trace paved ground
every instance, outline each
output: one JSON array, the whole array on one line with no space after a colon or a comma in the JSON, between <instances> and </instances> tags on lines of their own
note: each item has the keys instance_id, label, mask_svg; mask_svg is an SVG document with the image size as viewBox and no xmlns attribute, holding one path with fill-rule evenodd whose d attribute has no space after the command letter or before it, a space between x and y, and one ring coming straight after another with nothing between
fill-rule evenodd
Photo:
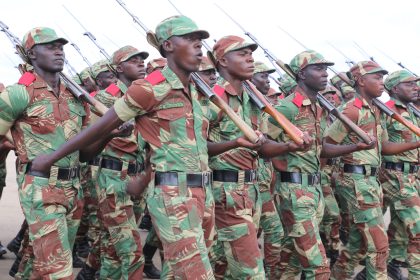
<instances>
[{"instance_id":1,"label":"paved ground","mask_svg":"<svg viewBox=\"0 0 420 280\"><path fill-rule=\"evenodd\" d=\"M23 220L23 215L19 205L19 203L15 178L14 166L15 158L11 152L7 160L7 166L8 170L7 179L7 186L4 190L0 204L0 240L3 245L7 245L8 242L14 238ZM8 252L0 261L0 280L8 280L13 279L7 274L15 258L13 253ZM160 269L160 260L157 253L156 252L154 262ZM146 237L147 232L141 232L143 244ZM389 223L389 216L386 217L386 222ZM407 276L407 271L404 269L404 275ZM74 273L77 273L76 268ZM360 270L360 266L358 270Z\"/></svg>"}]
</instances>

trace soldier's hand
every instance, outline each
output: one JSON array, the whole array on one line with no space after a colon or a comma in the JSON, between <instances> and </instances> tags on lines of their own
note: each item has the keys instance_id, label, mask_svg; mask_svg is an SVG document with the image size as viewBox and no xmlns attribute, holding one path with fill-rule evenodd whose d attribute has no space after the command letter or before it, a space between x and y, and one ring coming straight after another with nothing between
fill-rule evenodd
<instances>
[{"instance_id":1,"label":"soldier's hand","mask_svg":"<svg viewBox=\"0 0 420 280\"><path fill-rule=\"evenodd\" d=\"M258 135L258 141L255 143L250 142L245 136L240 137L236 139L237 146L239 147L243 147L248 148L254 150L259 150L266 141L266 139L264 135L261 132L257 131L256 130L256 134Z\"/></svg>"},{"instance_id":2,"label":"soldier's hand","mask_svg":"<svg viewBox=\"0 0 420 280\"><path fill-rule=\"evenodd\" d=\"M119 128L115 129L111 132L113 137L126 137L130 136L134 128L134 124L129 122L125 122L127 123L122 124Z\"/></svg>"},{"instance_id":3,"label":"soldier's hand","mask_svg":"<svg viewBox=\"0 0 420 280\"><path fill-rule=\"evenodd\" d=\"M54 162L51 162L51 157L50 155L42 154L37 156L32 160L31 165L31 170L40 172L47 173L49 172Z\"/></svg>"},{"instance_id":4,"label":"soldier's hand","mask_svg":"<svg viewBox=\"0 0 420 280\"><path fill-rule=\"evenodd\" d=\"M305 151L309 150L312 145L314 140L313 138L309 136L307 132L304 132L303 137L303 142L302 144L298 144L292 141L288 143L288 148L289 152L301 151Z\"/></svg>"},{"instance_id":5,"label":"soldier's hand","mask_svg":"<svg viewBox=\"0 0 420 280\"><path fill-rule=\"evenodd\" d=\"M357 150L368 150L374 148L377 142L377 139L375 137L371 136L370 139L371 137L371 142L369 144L363 143L365 142L360 142L356 144L357 148Z\"/></svg>"}]
</instances>

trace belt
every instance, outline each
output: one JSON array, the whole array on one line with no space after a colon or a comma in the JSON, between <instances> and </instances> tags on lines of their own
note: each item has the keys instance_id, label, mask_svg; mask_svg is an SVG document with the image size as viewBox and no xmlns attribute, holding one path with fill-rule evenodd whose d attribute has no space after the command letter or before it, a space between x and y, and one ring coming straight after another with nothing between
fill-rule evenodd
<instances>
[{"instance_id":1,"label":"belt","mask_svg":"<svg viewBox=\"0 0 420 280\"><path fill-rule=\"evenodd\" d=\"M69 168L65 168L59 167L58 170L57 179L60 180L70 180L76 178L80 178L80 166L76 166L74 167ZM27 166L26 170L26 174L39 177L48 178L50 177L50 172L46 173L38 171L35 171L31 170L31 163L28 163Z\"/></svg>"},{"instance_id":2,"label":"belt","mask_svg":"<svg viewBox=\"0 0 420 280\"><path fill-rule=\"evenodd\" d=\"M99 166L101 159L102 158L98 156L88 161L88 164L91 165L95 166Z\"/></svg>"},{"instance_id":3,"label":"belt","mask_svg":"<svg viewBox=\"0 0 420 280\"><path fill-rule=\"evenodd\" d=\"M104 168L119 171L121 171L123 166L123 162L120 160L113 159L107 158L102 158L101 163L101 167ZM129 163L128 166L127 171L128 175L134 175L144 170L144 164L135 162L136 163Z\"/></svg>"},{"instance_id":4,"label":"belt","mask_svg":"<svg viewBox=\"0 0 420 280\"><path fill-rule=\"evenodd\" d=\"M384 166L386 169L390 169L402 172L404 172L404 163L402 162L395 163L393 162L386 162L385 161ZM413 164L409 164L409 168L408 173L416 173L419 169L419 165Z\"/></svg>"},{"instance_id":5,"label":"belt","mask_svg":"<svg viewBox=\"0 0 420 280\"><path fill-rule=\"evenodd\" d=\"M188 187L203 187L211 183L211 172L204 172L199 174L195 173L187 173L186 176L186 182ZM178 176L178 172L156 172L155 175L155 186L162 185L179 186Z\"/></svg>"},{"instance_id":6,"label":"belt","mask_svg":"<svg viewBox=\"0 0 420 280\"><path fill-rule=\"evenodd\" d=\"M319 183L320 181L320 174L318 173L308 174L296 172L279 172L280 174L280 181L283 182L302 184L302 177L307 176L308 185L314 185Z\"/></svg>"},{"instance_id":7,"label":"belt","mask_svg":"<svg viewBox=\"0 0 420 280\"><path fill-rule=\"evenodd\" d=\"M238 177L239 172L238 171L226 170L213 170L213 181L228 182L238 182ZM255 181L257 178L257 174L256 170L245 170L244 173L244 182L247 183Z\"/></svg>"},{"instance_id":8,"label":"belt","mask_svg":"<svg viewBox=\"0 0 420 280\"><path fill-rule=\"evenodd\" d=\"M343 169L345 173L349 173L362 174L366 175L366 166L364 165L358 165L344 164L344 165ZM370 170L370 176L376 176L378 171L378 168L375 167L371 167Z\"/></svg>"},{"instance_id":9,"label":"belt","mask_svg":"<svg viewBox=\"0 0 420 280\"><path fill-rule=\"evenodd\" d=\"M335 158L329 158L328 160L327 158L326 165L335 165L337 163L337 159Z\"/></svg>"}]
</instances>

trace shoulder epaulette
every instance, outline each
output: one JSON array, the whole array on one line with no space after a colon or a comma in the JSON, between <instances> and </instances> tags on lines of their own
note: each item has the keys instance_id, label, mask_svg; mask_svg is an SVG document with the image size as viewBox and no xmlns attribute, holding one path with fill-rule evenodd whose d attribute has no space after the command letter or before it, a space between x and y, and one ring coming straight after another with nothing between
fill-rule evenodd
<instances>
[{"instance_id":1,"label":"shoulder epaulette","mask_svg":"<svg viewBox=\"0 0 420 280\"><path fill-rule=\"evenodd\" d=\"M385 103L387 107L391 109L395 107L395 101L391 100L390 100Z\"/></svg>"},{"instance_id":2,"label":"shoulder epaulette","mask_svg":"<svg viewBox=\"0 0 420 280\"><path fill-rule=\"evenodd\" d=\"M214 84L213 91L214 93L220 97L222 97L225 91L225 89L221 86L216 84L215 86Z\"/></svg>"},{"instance_id":3,"label":"shoulder epaulette","mask_svg":"<svg viewBox=\"0 0 420 280\"><path fill-rule=\"evenodd\" d=\"M354 102L354 106L358 108L359 109L361 109L363 105L362 99L361 101L359 98L355 98Z\"/></svg>"},{"instance_id":4,"label":"shoulder epaulette","mask_svg":"<svg viewBox=\"0 0 420 280\"><path fill-rule=\"evenodd\" d=\"M94 91L90 93L91 98L92 97L95 97L97 95L98 91Z\"/></svg>"},{"instance_id":5,"label":"shoulder epaulette","mask_svg":"<svg viewBox=\"0 0 420 280\"><path fill-rule=\"evenodd\" d=\"M160 70L156 70L148 75L145 79L148 82L153 86L158 84L166 80L165 76L164 76Z\"/></svg>"},{"instance_id":6,"label":"shoulder epaulette","mask_svg":"<svg viewBox=\"0 0 420 280\"><path fill-rule=\"evenodd\" d=\"M112 95L112 96L116 96L119 93L120 89L118 86L113 83L112 83L105 89L105 93L106 92Z\"/></svg>"},{"instance_id":7,"label":"shoulder epaulette","mask_svg":"<svg viewBox=\"0 0 420 280\"><path fill-rule=\"evenodd\" d=\"M20 78L18 82L18 84L26 86L26 87L30 85L34 81L36 80L36 76L33 73L29 72L25 72Z\"/></svg>"},{"instance_id":8,"label":"shoulder epaulette","mask_svg":"<svg viewBox=\"0 0 420 280\"><path fill-rule=\"evenodd\" d=\"M304 96L302 96L298 91L297 93L296 91L295 96L292 101L296 106L300 108L302 106L304 98Z\"/></svg>"}]
</instances>

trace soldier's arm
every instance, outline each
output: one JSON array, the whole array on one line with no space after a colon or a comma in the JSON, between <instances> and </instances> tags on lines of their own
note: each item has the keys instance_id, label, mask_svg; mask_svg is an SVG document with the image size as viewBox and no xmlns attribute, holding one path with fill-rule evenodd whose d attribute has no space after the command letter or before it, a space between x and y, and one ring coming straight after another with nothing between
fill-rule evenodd
<instances>
[{"instance_id":1,"label":"soldier's arm","mask_svg":"<svg viewBox=\"0 0 420 280\"><path fill-rule=\"evenodd\" d=\"M420 141L418 140L416 141L399 143L393 142L388 141L388 132L389 128L393 125L394 120L390 118L387 118L388 121L385 123L386 129L383 130L382 140L382 149L381 154L384 155L393 155L401 153L403 153L410 150L419 148L420 146ZM409 131L407 132L411 133L413 132ZM413 133L413 137L415 137L414 135ZM404 129L408 130L407 128Z\"/></svg>"}]
</instances>

